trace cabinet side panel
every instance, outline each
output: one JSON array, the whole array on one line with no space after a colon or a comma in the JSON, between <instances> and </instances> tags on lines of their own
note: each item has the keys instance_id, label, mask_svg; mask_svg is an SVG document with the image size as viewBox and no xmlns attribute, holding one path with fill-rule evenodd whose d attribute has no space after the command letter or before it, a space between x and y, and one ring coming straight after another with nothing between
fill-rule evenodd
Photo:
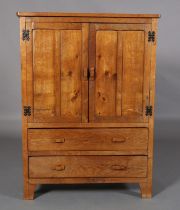
<instances>
[{"instance_id":1,"label":"cabinet side panel","mask_svg":"<svg viewBox=\"0 0 180 210\"><path fill-rule=\"evenodd\" d=\"M26 104L27 106L27 96L26 87L27 83L26 79L26 43L27 42L23 41L22 32L25 28L25 17L21 17L20 20L20 44L21 62L21 81L22 107L22 149L23 167L23 171L24 189L24 197L27 197L28 195L28 173L28 159L27 142L27 118L23 113L23 108Z\"/></svg>"},{"instance_id":2,"label":"cabinet side panel","mask_svg":"<svg viewBox=\"0 0 180 210\"><path fill-rule=\"evenodd\" d=\"M154 114L155 96L155 86L156 68L156 56L157 38L157 33L158 23L157 19L153 19L152 22L152 31L155 31L155 40L152 44L151 59L151 64L150 83L150 106L151 104L153 108L152 113L152 115L149 119L149 137L148 154L148 184L150 195L152 192L152 182L153 156L154 138Z\"/></svg>"}]
</instances>

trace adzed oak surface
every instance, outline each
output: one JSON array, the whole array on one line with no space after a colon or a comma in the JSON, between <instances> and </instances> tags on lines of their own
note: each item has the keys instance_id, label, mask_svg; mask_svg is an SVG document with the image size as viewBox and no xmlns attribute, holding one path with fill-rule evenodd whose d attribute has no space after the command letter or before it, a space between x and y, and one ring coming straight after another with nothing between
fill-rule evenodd
<instances>
[{"instance_id":1,"label":"adzed oak surface","mask_svg":"<svg viewBox=\"0 0 180 210\"><path fill-rule=\"evenodd\" d=\"M114 17L112 18L119 17L123 17L121 18L130 17L136 17L141 18L145 17L146 18L159 18L160 16L160 14L124 14L106 13L73 13L55 12L17 12L17 16L22 17L22 16L31 17L56 17L58 16L71 17L75 16L80 17Z\"/></svg>"},{"instance_id":2,"label":"adzed oak surface","mask_svg":"<svg viewBox=\"0 0 180 210\"><path fill-rule=\"evenodd\" d=\"M157 21L160 15L156 14L108 14L86 13L56 13L18 12L17 14L20 18L20 37L22 80L22 133L23 157L24 199L33 199L37 184L78 183L140 183L142 198L150 198L152 194L152 186L154 115L155 79L156 59L157 31ZM31 115L24 117L23 106L31 106ZM24 29L29 30L29 40L23 40L22 33ZM151 116L146 116L146 108L149 104L153 107ZM155 32L154 42L148 39L149 30Z\"/></svg>"}]
</instances>

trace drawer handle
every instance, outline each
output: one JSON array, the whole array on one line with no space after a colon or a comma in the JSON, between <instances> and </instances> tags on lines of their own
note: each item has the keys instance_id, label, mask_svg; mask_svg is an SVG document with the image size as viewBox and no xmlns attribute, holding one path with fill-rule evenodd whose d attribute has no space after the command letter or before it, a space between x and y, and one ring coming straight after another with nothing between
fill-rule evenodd
<instances>
[{"instance_id":1,"label":"drawer handle","mask_svg":"<svg viewBox=\"0 0 180 210\"><path fill-rule=\"evenodd\" d=\"M127 170L127 166L123 165L112 165L111 168L113 170L121 170L119 171Z\"/></svg>"},{"instance_id":2,"label":"drawer handle","mask_svg":"<svg viewBox=\"0 0 180 210\"><path fill-rule=\"evenodd\" d=\"M65 166L63 165L57 165L53 170L57 171L61 171L65 170Z\"/></svg>"},{"instance_id":3,"label":"drawer handle","mask_svg":"<svg viewBox=\"0 0 180 210\"><path fill-rule=\"evenodd\" d=\"M123 143L127 140L126 139L125 137L120 137L122 138L113 138L112 141L114 143Z\"/></svg>"},{"instance_id":4,"label":"drawer handle","mask_svg":"<svg viewBox=\"0 0 180 210\"><path fill-rule=\"evenodd\" d=\"M61 139L57 139L56 138L55 143L64 143L65 142L65 138L59 138Z\"/></svg>"}]
</instances>

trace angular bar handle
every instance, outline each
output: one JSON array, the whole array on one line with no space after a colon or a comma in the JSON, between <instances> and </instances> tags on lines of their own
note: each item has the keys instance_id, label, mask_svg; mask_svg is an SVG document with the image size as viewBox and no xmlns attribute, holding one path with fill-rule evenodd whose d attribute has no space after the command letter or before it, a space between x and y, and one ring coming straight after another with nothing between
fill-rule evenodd
<instances>
[{"instance_id":1,"label":"angular bar handle","mask_svg":"<svg viewBox=\"0 0 180 210\"><path fill-rule=\"evenodd\" d=\"M112 137L112 142L115 143L122 143L126 142L126 138L124 137L114 137L113 139Z\"/></svg>"},{"instance_id":2,"label":"angular bar handle","mask_svg":"<svg viewBox=\"0 0 180 210\"><path fill-rule=\"evenodd\" d=\"M111 168L113 170L118 170L122 171L127 170L127 166L123 165L112 165Z\"/></svg>"},{"instance_id":3,"label":"angular bar handle","mask_svg":"<svg viewBox=\"0 0 180 210\"><path fill-rule=\"evenodd\" d=\"M55 139L55 143L64 143L65 142L65 138L58 138L60 139Z\"/></svg>"},{"instance_id":4,"label":"angular bar handle","mask_svg":"<svg viewBox=\"0 0 180 210\"><path fill-rule=\"evenodd\" d=\"M56 171L61 171L65 170L65 166L63 165L58 165L54 167L56 168L52 169Z\"/></svg>"}]
</instances>

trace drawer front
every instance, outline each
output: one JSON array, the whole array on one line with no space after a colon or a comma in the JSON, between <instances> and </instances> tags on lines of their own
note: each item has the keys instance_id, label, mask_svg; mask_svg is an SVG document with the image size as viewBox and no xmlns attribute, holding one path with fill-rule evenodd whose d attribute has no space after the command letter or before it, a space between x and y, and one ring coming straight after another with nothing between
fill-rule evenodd
<instances>
[{"instance_id":1,"label":"drawer front","mask_svg":"<svg viewBox=\"0 0 180 210\"><path fill-rule=\"evenodd\" d=\"M29 157L29 174L30 178L41 178L76 177L146 177L147 169L147 156L48 156L44 157Z\"/></svg>"},{"instance_id":2,"label":"drawer front","mask_svg":"<svg viewBox=\"0 0 180 210\"><path fill-rule=\"evenodd\" d=\"M28 147L29 151L52 151L65 150L74 151L72 150L82 151L86 150L93 151L98 151L131 150L147 150L148 136L148 128L120 128L118 129L109 128L105 129L28 129Z\"/></svg>"}]
</instances>

